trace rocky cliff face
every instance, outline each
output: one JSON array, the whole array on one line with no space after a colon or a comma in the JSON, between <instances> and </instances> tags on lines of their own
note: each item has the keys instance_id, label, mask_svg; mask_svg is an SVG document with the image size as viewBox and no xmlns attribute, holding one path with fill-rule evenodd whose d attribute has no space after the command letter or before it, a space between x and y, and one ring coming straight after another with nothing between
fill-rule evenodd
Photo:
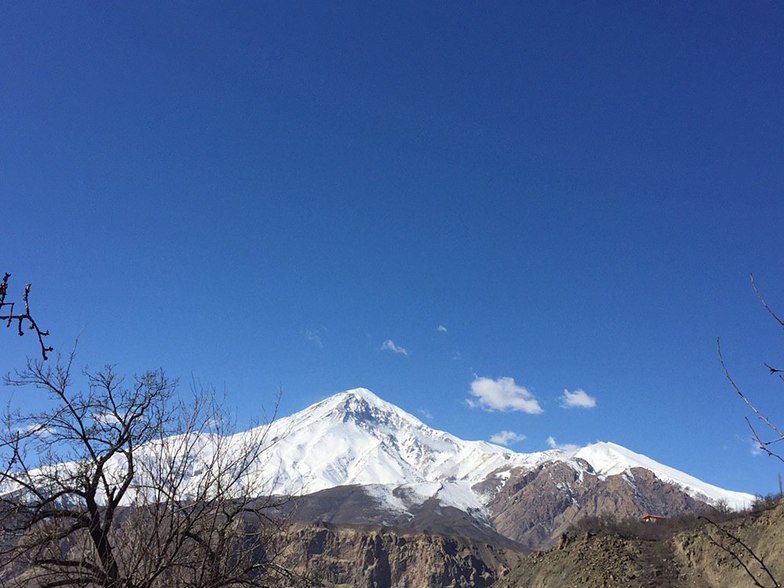
<instances>
[{"instance_id":1,"label":"rocky cliff face","mask_svg":"<svg viewBox=\"0 0 784 588\"><path fill-rule=\"evenodd\" d=\"M520 559L516 554L493 546L461 539L423 533L405 534L392 531L322 524L318 525L297 524L291 527L275 541L279 555L278 561L292 570L311 579L312 584L326 588L349 587L384 588L429 588L434 586L453 587L489 587L506 574Z\"/></svg>"}]
</instances>

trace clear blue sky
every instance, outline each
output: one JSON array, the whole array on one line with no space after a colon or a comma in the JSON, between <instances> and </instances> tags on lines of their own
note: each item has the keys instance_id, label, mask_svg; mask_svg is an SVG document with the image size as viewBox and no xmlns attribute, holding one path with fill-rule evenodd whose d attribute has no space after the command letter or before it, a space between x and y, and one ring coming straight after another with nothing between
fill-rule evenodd
<instances>
[{"instance_id":1,"label":"clear blue sky","mask_svg":"<svg viewBox=\"0 0 784 588\"><path fill-rule=\"evenodd\" d=\"M781 468L771 459L753 454L743 406L723 378L715 349L720 335L734 374L763 409L784 424L784 384L766 375L762 362L781 363L784 331L765 315L748 282L751 271L772 303L784 311L784 190L784 7L779 3L541 3L523 8L513 3L235 3L5 2L0 5L0 270L12 272L12 296L31 281L33 310L61 352L79 338L79 365L115 364L127 374L161 366L188 385L192 378L224 390L243 422L260 413L282 386L282 413L290 413L339 390L362 386L464 439L486 439L503 430L527 437L510 446L519 451L545 450L548 436L563 444L612 440L721 486L760 493L774 491ZM8 333L0 338L0 370L7 372L37 352L33 340ZM541 412L483 410L498 403L504 390L514 399L536 400ZM564 389L596 399L594 408L561 408Z\"/></svg>"}]
</instances>

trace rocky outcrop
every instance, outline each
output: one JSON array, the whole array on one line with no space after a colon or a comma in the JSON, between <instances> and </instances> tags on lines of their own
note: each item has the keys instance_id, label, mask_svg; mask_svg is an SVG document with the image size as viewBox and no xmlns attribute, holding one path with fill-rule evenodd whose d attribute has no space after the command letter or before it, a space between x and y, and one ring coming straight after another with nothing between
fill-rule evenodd
<instances>
[{"instance_id":1,"label":"rocky outcrop","mask_svg":"<svg viewBox=\"0 0 784 588\"><path fill-rule=\"evenodd\" d=\"M762 587L775 586L774 577L779 585L784 585L784 502L772 509L746 515L714 526L709 524L697 530L677 534L672 541L675 556L681 572L680 585L696 588L729 588L754 585L749 572ZM752 552L762 560L770 575L764 570L763 565L752 556Z\"/></svg>"},{"instance_id":2,"label":"rocky outcrop","mask_svg":"<svg viewBox=\"0 0 784 588\"><path fill-rule=\"evenodd\" d=\"M547 551L530 554L524 557L519 565L494 585L499 588L525 587L534 588L561 588L566 587L601 588L742 588L756 586L773 588L784 584L784 503L764 512L745 514L713 525L704 520L694 520L689 530L645 534L645 538L624 536L605 532L569 532L562 535L558 545ZM765 570L757 557L765 564Z\"/></svg>"},{"instance_id":3,"label":"rocky outcrop","mask_svg":"<svg viewBox=\"0 0 784 588\"><path fill-rule=\"evenodd\" d=\"M393 531L322 524L316 525L294 524L276 539L278 562L299 574L309 577L313 585L329 588L346 587L387 588L474 587L481 588L491 586L517 563L519 556L511 552L488 545L452 537L422 533L414 534L402 534Z\"/></svg>"},{"instance_id":4,"label":"rocky outcrop","mask_svg":"<svg viewBox=\"0 0 784 588\"><path fill-rule=\"evenodd\" d=\"M650 471L637 467L626 473L602 478L576 471L565 463L549 462L529 471L513 470L511 477L489 504L493 523L499 533L529 549L540 549L554 544L562 533L582 518L609 514L618 519L633 518L649 513L665 516L708 510L708 506L694 499L673 485L662 482Z\"/></svg>"},{"instance_id":5,"label":"rocky outcrop","mask_svg":"<svg viewBox=\"0 0 784 588\"><path fill-rule=\"evenodd\" d=\"M625 540L615 536L582 534L566 535L564 540L558 547L546 552L540 552L527 556L518 567L495 585L500 588L561 588L568 587L593 588L621 587L628 588L640 588L650 586L672 586L672 580L676 575L670 565L662 565L658 570L651 569L645 562L651 559L660 559L663 563L666 558L651 558L647 552L649 545L642 541ZM655 579L658 583L650 584L648 579Z\"/></svg>"},{"instance_id":6,"label":"rocky outcrop","mask_svg":"<svg viewBox=\"0 0 784 588\"><path fill-rule=\"evenodd\" d=\"M560 535L556 546L546 551L524 554L475 541L426 533L409 533L368 527L294 524L276 540L280 563L311 579L311 585L325 587L408 588L443 587L552 588L574 587L587 588L742 588L748 586L775 587L784 581L784 503L770 510L735 516L715 526L704 519L693 518L654 524L628 523L593 531L569 530ZM766 572L754 556L762 559L770 574Z\"/></svg>"}]
</instances>

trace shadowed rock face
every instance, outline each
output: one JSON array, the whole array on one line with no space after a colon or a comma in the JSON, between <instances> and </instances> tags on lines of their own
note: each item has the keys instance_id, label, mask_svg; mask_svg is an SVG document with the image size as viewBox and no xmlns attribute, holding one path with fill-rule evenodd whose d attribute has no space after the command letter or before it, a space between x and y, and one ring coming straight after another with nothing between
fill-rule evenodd
<instances>
[{"instance_id":1,"label":"shadowed rock face","mask_svg":"<svg viewBox=\"0 0 784 588\"><path fill-rule=\"evenodd\" d=\"M429 499L420 504L413 504L404 512L391 510L385 504L366 492L362 486L346 486L325 490L293 499L290 504L290 511L284 517L304 523L320 522L338 525L350 525L367 528L394 529L404 533L424 533L458 537L517 551L522 550L522 546L497 532L489 522L478 520L470 514L454 507L442 505L437 499Z\"/></svg>"},{"instance_id":2,"label":"shadowed rock face","mask_svg":"<svg viewBox=\"0 0 784 588\"><path fill-rule=\"evenodd\" d=\"M335 524L368 525L392 528L406 532L427 532L467 538L514 550L530 550L546 548L554 544L565 530L583 517L610 515L617 518L638 518L647 513L665 516L709 510L708 506L694 499L674 486L660 481L650 471L637 468L628 473L602 479L594 475L584 475L561 462L550 462L529 471L515 470L489 503L490 519L474 516L457 508L441 505L436 498L412 505L404 511L395 511L360 486L337 487L301 497L293 501L294 509L288 516L302 522L326 522ZM486 484L489 490L496 483L491 480Z\"/></svg>"}]
</instances>

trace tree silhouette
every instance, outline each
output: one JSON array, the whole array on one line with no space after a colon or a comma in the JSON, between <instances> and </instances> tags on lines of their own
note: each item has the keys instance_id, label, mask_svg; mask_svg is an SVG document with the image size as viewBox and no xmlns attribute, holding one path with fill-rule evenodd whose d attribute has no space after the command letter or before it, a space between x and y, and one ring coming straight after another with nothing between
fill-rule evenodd
<instances>
[{"instance_id":1,"label":"tree silhouette","mask_svg":"<svg viewBox=\"0 0 784 588\"><path fill-rule=\"evenodd\" d=\"M6 302L8 290L8 282L11 274L6 272L0 284L0 321L6 321L6 327L11 327L15 321L19 335L23 337L26 324L28 330L32 330L36 333L44 360L48 360L48 352L53 351L53 347L47 346L44 342L44 338L49 335L48 330L41 330L30 311L29 302L29 296L31 284L26 284L23 297L23 302L24 310L21 312L15 311L16 303L12 302Z\"/></svg>"},{"instance_id":2,"label":"tree silhouette","mask_svg":"<svg viewBox=\"0 0 784 588\"><path fill-rule=\"evenodd\" d=\"M109 367L96 371L85 371L80 383L73 372L73 355L52 365L32 359L26 368L6 377L6 385L34 387L50 396L50 409L26 413L6 411L0 434L0 582L42 587L175 588L294 586L300 581L276 563L273 536L281 532L280 500L271 495L262 475L263 453L275 440L268 440L266 424L234 436L234 422L209 390L197 390L187 403L176 394L176 383L159 370L126 380Z\"/></svg>"}]
</instances>

